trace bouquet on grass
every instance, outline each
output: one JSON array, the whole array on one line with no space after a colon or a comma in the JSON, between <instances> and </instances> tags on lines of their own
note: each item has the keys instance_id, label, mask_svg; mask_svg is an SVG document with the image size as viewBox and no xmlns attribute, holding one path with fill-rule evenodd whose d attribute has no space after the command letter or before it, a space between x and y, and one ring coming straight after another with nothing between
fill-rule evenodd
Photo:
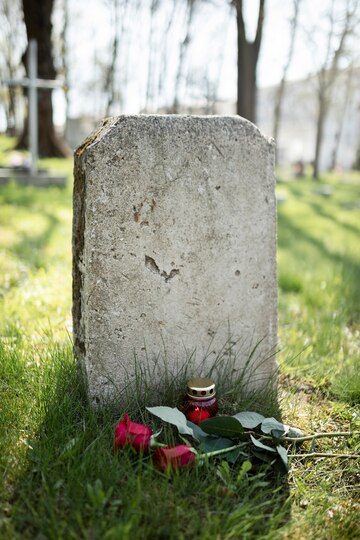
<instances>
[{"instance_id":1,"label":"bouquet on grass","mask_svg":"<svg viewBox=\"0 0 360 540\"><path fill-rule=\"evenodd\" d=\"M131 446L136 452L146 454L153 450L152 459L157 468L163 471L172 471L190 467L196 463L200 464L209 458L221 457L233 464L239 459L248 460L255 458L271 464L279 464L283 470L287 470L288 464L288 450L283 446L283 442L301 442L305 438L300 430L281 423L274 418L267 418L256 412L241 412L231 416L218 416L202 421L197 425L187 419L179 409L163 406L146 408L152 414L158 417L164 422L176 426L180 437L184 444L171 447L158 441L161 431L154 434L151 428L145 425L132 422L127 414L116 426L114 448L116 452L127 446Z\"/></svg>"}]
</instances>

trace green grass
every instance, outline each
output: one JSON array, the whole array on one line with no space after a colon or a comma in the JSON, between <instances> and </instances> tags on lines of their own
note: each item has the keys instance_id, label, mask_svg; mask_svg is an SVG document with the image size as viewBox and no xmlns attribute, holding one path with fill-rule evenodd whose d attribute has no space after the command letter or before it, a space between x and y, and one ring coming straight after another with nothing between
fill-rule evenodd
<instances>
[{"instance_id":1,"label":"green grass","mask_svg":"<svg viewBox=\"0 0 360 540\"><path fill-rule=\"evenodd\" d=\"M287 490L286 480L266 473L260 465L251 476L247 475L237 482L237 471L225 470L220 481L217 475L218 466L209 465L169 477L155 470L149 458L141 459L128 450L115 457L112 450L115 423L119 415L111 409L94 412L87 405L84 389L75 367L70 350L60 349L54 345L47 348L46 357L28 354L26 376L24 368L16 354L2 351L2 363L13 373L14 382L22 380L23 393L17 396L5 391L6 411L16 410L17 415L9 412L5 419L12 429L6 432L2 468L17 454L17 462L13 464L5 491L12 491L7 514L2 519L4 535L10 538L34 538L39 530L47 538L212 538L225 532L227 538L236 538L251 531L268 534L285 519ZM146 403L130 393L123 399L122 408L152 426L153 420L145 412L145 404L157 404L156 396L148 396ZM179 388L174 388L170 400L179 395ZM268 514L272 518L264 520L264 514Z\"/></svg>"},{"instance_id":2,"label":"green grass","mask_svg":"<svg viewBox=\"0 0 360 540\"><path fill-rule=\"evenodd\" d=\"M94 411L88 406L85 389L73 358L71 346L71 160L47 160L47 165L70 173L67 189L21 187L11 184L0 188L0 539L188 539L354 539L360 536L359 521L360 469L357 460L303 460L292 457L289 475L284 478L258 464L246 475L239 477L239 467L228 468L219 460L183 473L168 477L154 469L149 458L140 459L128 450L115 456L112 451L114 426L125 410L134 419L156 427L158 423L146 413L145 406L178 403L186 377L186 369L166 376L158 389L144 372L137 379L143 391L127 391L116 406ZM360 175L346 175L342 177L329 176L323 180L334 189L331 197L325 197L315 193L319 186L309 180L279 183L278 189L288 197L279 207L279 288L281 367L279 398L283 420L308 432L360 430L359 308L360 304ZM278 414L273 396L254 396L246 402L239 398L231 370L225 366L218 374L222 411L254 409L267 414ZM359 438L318 440L315 451L349 453L359 451ZM1 148L11 147L6 139L0 139L0 161L4 161ZM166 429L162 437L174 437L173 431Z\"/></svg>"},{"instance_id":3,"label":"green grass","mask_svg":"<svg viewBox=\"0 0 360 540\"><path fill-rule=\"evenodd\" d=\"M63 336L65 328L71 325L70 311L71 289L69 282L71 259L71 178L72 160L47 159L39 162L68 174L68 185L66 189L55 187L41 189L29 186L21 188L13 182L0 188L0 239L0 334L6 336L16 334L31 339L36 335L50 332L59 338ZM5 160L0 151L0 163Z\"/></svg>"},{"instance_id":4,"label":"green grass","mask_svg":"<svg viewBox=\"0 0 360 540\"><path fill-rule=\"evenodd\" d=\"M346 385L349 371L360 377L359 357L360 351L360 248L359 240L360 226L360 181L358 175L347 173L341 178L330 176L324 179L334 192L330 198L316 193L320 186L309 180L284 183L278 188L289 197L279 208L278 229L278 249L280 300L280 342L283 350L282 359L286 365L285 369L291 369L291 357L297 353L301 353L296 359L296 372L312 378L318 383L337 382L333 389L338 392L340 379Z\"/></svg>"}]
</instances>

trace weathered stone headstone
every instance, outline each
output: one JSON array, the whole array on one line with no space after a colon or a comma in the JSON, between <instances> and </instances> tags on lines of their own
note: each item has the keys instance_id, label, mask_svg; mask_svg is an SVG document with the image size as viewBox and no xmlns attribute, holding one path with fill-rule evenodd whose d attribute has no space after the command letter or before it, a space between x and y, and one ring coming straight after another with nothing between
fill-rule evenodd
<instances>
[{"instance_id":1,"label":"weathered stone headstone","mask_svg":"<svg viewBox=\"0 0 360 540\"><path fill-rule=\"evenodd\" d=\"M73 307L75 351L87 374L90 395L94 401L114 394L134 372L135 355L138 362L150 361L159 354L165 354L170 365L183 361L195 350L198 363L207 355L210 362L229 341L242 343L237 367L244 367L252 347L258 346L247 369L252 369L250 387L263 386L275 372L276 364L273 354L276 346L277 316L275 181L273 171L274 147L253 124L239 117L212 117L139 115L107 119L75 152L75 168L73 244Z\"/></svg>"}]
</instances>

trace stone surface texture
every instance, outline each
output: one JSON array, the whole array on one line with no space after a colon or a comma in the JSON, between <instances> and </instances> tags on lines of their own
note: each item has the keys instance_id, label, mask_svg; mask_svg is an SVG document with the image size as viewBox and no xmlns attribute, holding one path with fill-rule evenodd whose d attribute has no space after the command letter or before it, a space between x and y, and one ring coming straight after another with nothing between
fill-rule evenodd
<instances>
[{"instance_id":1,"label":"stone surface texture","mask_svg":"<svg viewBox=\"0 0 360 540\"><path fill-rule=\"evenodd\" d=\"M75 152L74 214L73 229L73 314L75 351L86 372L90 395L94 402L115 394L134 374L135 362L150 362L158 354L165 355L169 366L184 362L196 350L196 363L206 357L209 363L230 343L241 343L236 367L241 368L246 364L250 350L259 344L246 369L252 369L249 387L263 386L276 371L274 353L277 337L276 218L273 144L251 123L239 117L138 115L107 119Z\"/></svg>"}]
</instances>

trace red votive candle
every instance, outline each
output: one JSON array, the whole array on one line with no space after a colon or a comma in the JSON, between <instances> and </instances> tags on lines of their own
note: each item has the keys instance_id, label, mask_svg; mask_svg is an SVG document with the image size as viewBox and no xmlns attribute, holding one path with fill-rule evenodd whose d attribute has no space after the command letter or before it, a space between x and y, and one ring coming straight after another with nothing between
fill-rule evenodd
<instances>
[{"instance_id":1,"label":"red votive candle","mask_svg":"<svg viewBox=\"0 0 360 540\"><path fill-rule=\"evenodd\" d=\"M216 397L215 385L214 381L208 378L196 378L188 381L187 384L187 392L184 403L184 414L188 420L196 424L211 417L216 416L218 409L218 405Z\"/></svg>"}]
</instances>

